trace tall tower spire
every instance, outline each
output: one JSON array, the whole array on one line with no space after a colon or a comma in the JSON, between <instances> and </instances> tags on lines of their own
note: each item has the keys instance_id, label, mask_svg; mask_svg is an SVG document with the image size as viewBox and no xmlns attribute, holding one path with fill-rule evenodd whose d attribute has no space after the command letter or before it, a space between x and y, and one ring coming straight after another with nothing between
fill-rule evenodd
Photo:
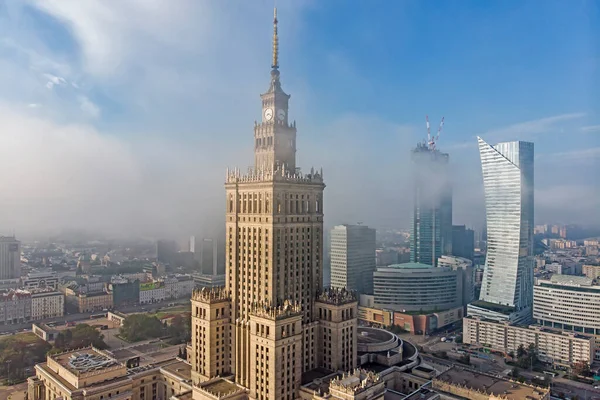
<instances>
[{"instance_id":1,"label":"tall tower spire","mask_svg":"<svg viewBox=\"0 0 600 400\"><path fill-rule=\"evenodd\" d=\"M278 31L277 8L274 8L273 31L273 45L272 64L272 68L273 70L277 70L279 66L278 63Z\"/></svg>"}]
</instances>

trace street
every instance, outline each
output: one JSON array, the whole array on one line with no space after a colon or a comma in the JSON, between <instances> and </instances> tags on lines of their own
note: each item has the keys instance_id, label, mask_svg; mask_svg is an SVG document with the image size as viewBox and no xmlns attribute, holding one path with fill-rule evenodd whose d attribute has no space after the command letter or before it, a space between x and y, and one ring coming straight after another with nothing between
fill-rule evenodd
<instances>
[{"instance_id":1,"label":"street","mask_svg":"<svg viewBox=\"0 0 600 400\"><path fill-rule=\"evenodd\" d=\"M102 313L102 311L95 311L97 312L87 313L70 314L60 317L50 318L45 320L31 321L25 323L10 325L5 325L0 327L0 332L4 333L17 332L27 329L31 329L33 323L49 323L56 322L60 323L83 320L89 319L90 315ZM125 313L155 309L159 307L165 307L169 304L173 303L178 304L189 304L190 299L181 299L177 300L168 300L158 303L140 305L126 306L115 310Z\"/></svg>"}]
</instances>

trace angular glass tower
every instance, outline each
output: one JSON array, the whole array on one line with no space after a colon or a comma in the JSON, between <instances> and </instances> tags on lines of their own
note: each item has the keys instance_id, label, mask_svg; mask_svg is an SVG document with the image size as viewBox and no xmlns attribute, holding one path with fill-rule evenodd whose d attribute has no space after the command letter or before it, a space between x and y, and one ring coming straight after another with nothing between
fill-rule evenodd
<instances>
[{"instance_id":1,"label":"angular glass tower","mask_svg":"<svg viewBox=\"0 0 600 400\"><path fill-rule=\"evenodd\" d=\"M533 268L534 264L533 249L534 203L534 143L520 141L500 143L493 146L478 137L484 185L487 229L487 253L481 291L479 300L469 306L469 315L477 315L498 320L509 320L513 322L526 322L530 321L533 298Z\"/></svg>"},{"instance_id":2,"label":"angular glass tower","mask_svg":"<svg viewBox=\"0 0 600 400\"><path fill-rule=\"evenodd\" d=\"M448 174L449 155L434 149L430 149L426 144L419 144L412 152L414 188L413 187L414 202L410 246L411 254L410 261L435 266L440 256L452 254L452 188Z\"/></svg>"}]
</instances>

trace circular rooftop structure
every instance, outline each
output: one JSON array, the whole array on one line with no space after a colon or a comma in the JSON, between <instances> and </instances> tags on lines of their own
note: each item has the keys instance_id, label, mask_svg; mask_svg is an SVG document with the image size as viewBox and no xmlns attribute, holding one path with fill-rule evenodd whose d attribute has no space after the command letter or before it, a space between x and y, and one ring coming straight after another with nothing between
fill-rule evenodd
<instances>
[{"instance_id":1,"label":"circular rooftop structure","mask_svg":"<svg viewBox=\"0 0 600 400\"><path fill-rule=\"evenodd\" d=\"M387 352L402 347L403 341L396 335L390 332L381 329L369 327L358 327L357 330L358 335L357 338L357 348L359 353L372 353Z\"/></svg>"}]
</instances>

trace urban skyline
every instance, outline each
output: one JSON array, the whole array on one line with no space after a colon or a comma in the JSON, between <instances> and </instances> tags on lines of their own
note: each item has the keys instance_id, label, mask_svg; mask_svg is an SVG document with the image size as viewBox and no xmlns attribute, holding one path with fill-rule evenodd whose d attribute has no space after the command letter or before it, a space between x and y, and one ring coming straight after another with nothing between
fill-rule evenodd
<instances>
[{"instance_id":1,"label":"urban skyline","mask_svg":"<svg viewBox=\"0 0 600 400\"><path fill-rule=\"evenodd\" d=\"M571 7L559 2L547 8L513 2L486 7L443 7L432 11L422 4L390 5L384 13L356 2L344 8L283 2L279 13L291 23L282 29L288 45L280 57L291 73L285 89L296 94L293 117L302 123L303 137L297 142L306 166L322 159L332 189L326 192L326 204L344 204L331 209L325 221L326 227L358 220L375 227L408 227L412 199L401 189L410 182L406 152L425 137L425 115L447 121L437 147L451 155L453 175L462 177L454 183L454 223L477 227L484 221L483 193L474 136L479 134L491 141L524 139L536 141L539 167L536 178L537 221L597 224L593 211L598 190L589 174L597 161L599 119L592 94L597 92L597 47L590 43L598 13L593 1ZM131 10L124 1L120 8L96 12L95 6L47 5L12 1L0 10L3 26L0 48L5 89L0 95L2 118L10 138L2 148L1 167L7 170L18 163L22 172L1 177L3 186L19 188L0 200L0 218L0 228L15 229L19 236L93 226L95 231L153 236L208 236L197 228L221 226L223 166L252 164L251 157L244 151L250 140L245 121L255 119L257 109L251 100L264 89L258 60L268 58L269 46L253 38L271 34L259 22L269 7L242 5L225 13L222 4L182 5L183 13L143 7L146 17L129 26ZM507 46L504 38L532 25L526 19L541 12L544 17L535 34ZM348 28L390 18L395 22L370 30L366 38ZM213 15L203 29L187 18L194 15ZM114 30L98 29L108 20L113 21L123 19ZM364 187L348 184L348 176L364 179ZM354 52L339 45L351 39L358 45ZM166 27L179 26L187 35L173 35ZM341 12L347 20L344 28L333 22ZM399 26L405 34L402 41L392 41ZM437 24L428 22L432 12L441 19ZM552 28L558 25L567 27L561 36ZM446 29L443 42L437 37L442 27ZM140 40L147 33L157 40ZM464 21L459 30L451 21ZM130 39L121 42L117 31Z\"/></svg>"}]
</instances>

